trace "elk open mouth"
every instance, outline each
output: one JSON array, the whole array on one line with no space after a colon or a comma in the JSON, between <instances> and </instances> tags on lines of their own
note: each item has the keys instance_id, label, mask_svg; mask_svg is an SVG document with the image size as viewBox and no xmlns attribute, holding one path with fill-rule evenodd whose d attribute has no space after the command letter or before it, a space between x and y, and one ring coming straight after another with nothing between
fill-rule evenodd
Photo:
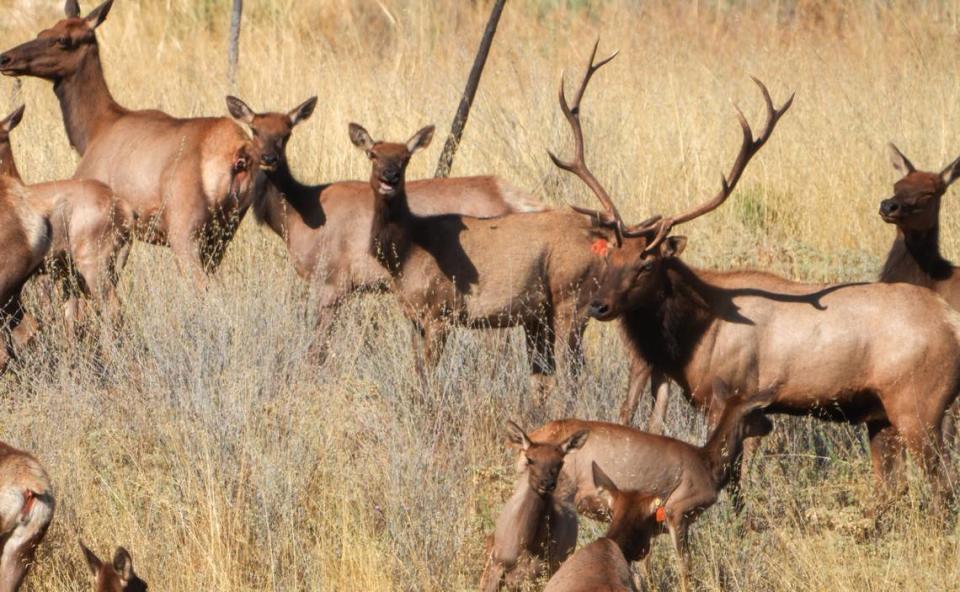
<instances>
[{"instance_id":1,"label":"elk open mouth","mask_svg":"<svg viewBox=\"0 0 960 592\"><path fill-rule=\"evenodd\" d=\"M277 169L277 165L274 163L269 164L267 163L261 162L259 165L260 170L267 172L275 172Z\"/></svg>"},{"instance_id":2,"label":"elk open mouth","mask_svg":"<svg viewBox=\"0 0 960 592\"><path fill-rule=\"evenodd\" d=\"M381 194L386 195L391 195L395 194L397 190L397 186L387 182L381 179L379 182L378 190Z\"/></svg>"},{"instance_id":3,"label":"elk open mouth","mask_svg":"<svg viewBox=\"0 0 960 592\"><path fill-rule=\"evenodd\" d=\"M893 213L885 213L882 209L879 212L880 217L887 223L897 223L902 217L899 212Z\"/></svg>"}]
</instances>

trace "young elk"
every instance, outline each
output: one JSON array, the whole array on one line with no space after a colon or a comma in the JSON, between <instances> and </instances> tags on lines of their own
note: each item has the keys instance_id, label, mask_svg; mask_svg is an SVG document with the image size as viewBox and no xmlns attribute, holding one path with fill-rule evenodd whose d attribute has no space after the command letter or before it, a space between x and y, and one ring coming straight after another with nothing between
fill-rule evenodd
<instances>
[{"instance_id":1,"label":"young elk","mask_svg":"<svg viewBox=\"0 0 960 592\"><path fill-rule=\"evenodd\" d=\"M287 113L256 113L245 103L236 97L227 97L228 110L233 117L250 127L265 180L254 192L252 208L254 216L284 240L295 270L305 280L319 282L321 311L318 328L323 329L335 316L335 310L347 295L354 292L386 289L391 277L370 252L370 228L373 222L374 202L367 183L350 181L306 186L293 176L286 156L286 147L295 127L310 118L316 105L316 96ZM419 215L454 213L479 217L495 217L513 213L543 210L542 206L495 176L420 180L409 183L411 209Z\"/></svg>"},{"instance_id":2,"label":"young elk","mask_svg":"<svg viewBox=\"0 0 960 592\"><path fill-rule=\"evenodd\" d=\"M112 562L108 563L102 561L80 541L80 546L84 554L85 559L94 579L95 592L146 592L148 585L135 574L133 567L133 561L128 551L122 547L117 548Z\"/></svg>"},{"instance_id":3,"label":"young elk","mask_svg":"<svg viewBox=\"0 0 960 592\"><path fill-rule=\"evenodd\" d=\"M49 479L44 469L32 455L0 443L0 592L14 592L18 590L32 563L36 549L42 540L53 517L55 503Z\"/></svg>"},{"instance_id":4,"label":"young elk","mask_svg":"<svg viewBox=\"0 0 960 592\"><path fill-rule=\"evenodd\" d=\"M532 440L516 423L507 422L510 443L521 450L521 458L517 468L523 472L513 494L498 517L494 533L487 539L487 558L480 586L481 592L495 592L501 588L516 589L524 582L554 573L564 559L570 555L576 545L577 529L576 511L571 503L558 503L556 491L565 456L582 447L587 440L588 430L582 430L571 433L558 444Z\"/></svg>"},{"instance_id":5,"label":"young elk","mask_svg":"<svg viewBox=\"0 0 960 592\"><path fill-rule=\"evenodd\" d=\"M881 483L888 481L879 434L894 429L942 493L946 475L936 469L941 465L941 419L960 387L960 316L929 290L903 284L803 284L765 273L746 271L718 272L695 269L679 260L687 239L669 235L674 227L715 210L730 196L750 160L766 142L791 101L777 111L765 87L758 81L767 106L768 123L756 141L745 119L738 112L744 138L730 175L723 178L721 190L709 201L680 215L625 228L623 246L610 250L589 315L604 322L620 318L637 356L677 383L696 406L707 409L713 396L712 381L719 377L740 392L754 392L763 387L776 387L778 395L770 410L790 414L811 414L828 420L868 424L876 476ZM622 420L634 416L637 400L626 401ZM610 218L620 219L605 194L601 199Z\"/></svg>"},{"instance_id":6,"label":"young elk","mask_svg":"<svg viewBox=\"0 0 960 592\"><path fill-rule=\"evenodd\" d=\"M593 481L597 494L610 509L611 523L605 535L579 550L564 562L545 587L544 592L637 592L638 588L635 584L630 562L644 560L649 553L651 540L662 528L658 520L662 512L663 500L658 496L636 491L621 491L594 461L592 465Z\"/></svg>"},{"instance_id":7,"label":"young elk","mask_svg":"<svg viewBox=\"0 0 960 592\"><path fill-rule=\"evenodd\" d=\"M767 390L748 398L742 394L732 395L721 381L717 381L713 388L716 425L704 446L698 447L676 439L643 432L617 424L570 419L551 422L531 433L530 437L539 442L562 442L569 434L589 430L591 437L578 452L566 458L560 480L574 485L564 489L565 498L562 503L575 504L579 511L595 517L603 517L605 510L612 508L617 517L616 496L609 496L609 483L595 482L593 466L601 465L621 490L641 491L662 498L662 522L670 534L678 557L682 586L688 590L689 564L688 532L691 525L699 515L715 503L721 490L730 482L736 464L742 452L744 438L767 435L772 424L759 413L775 401L776 391ZM644 557L649 549L649 538L662 532L663 528L645 529L650 524L640 521L629 548L621 547L627 559L635 561Z\"/></svg>"},{"instance_id":8,"label":"young elk","mask_svg":"<svg viewBox=\"0 0 960 592\"><path fill-rule=\"evenodd\" d=\"M0 73L10 76L32 76L51 81L59 100L70 144L82 155L74 178L98 180L108 184L138 217L134 236L149 243L169 245L185 273L191 274L200 286L205 284L205 273L216 268L248 205L255 154L252 144L241 127L228 118L177 119L159 111L131 111L119 105L112 96L105 81L95 30L105 21L114 0L108 0L82 18L77 0L66 0L66 18L29 41L0 55Z\"/></svg>"},{"instance_id":9,"label":"young elk","mask_svg":"<svg viewBox=\"0 0 960 592\"><path fill-rule=\"evenodd\" d=\"M128 234L133 222L133 214L128 205L116 199L111 189L101 182L92 180L68 180L24 185L16 167L10 141L10 133L23 117L22 107L0 124L0 162L9 166L9 178L18 182L8 184L7 190L21 195L33 210L47 219L50 245L41 270L50 273L64 284L65 292L71 296L66 305L66 322L71 330L78 315L77 287L85 297L95 300L112 325L120 320L120 304L116 294L116 268L129 246Z\"/></svg>"}]
</instances>

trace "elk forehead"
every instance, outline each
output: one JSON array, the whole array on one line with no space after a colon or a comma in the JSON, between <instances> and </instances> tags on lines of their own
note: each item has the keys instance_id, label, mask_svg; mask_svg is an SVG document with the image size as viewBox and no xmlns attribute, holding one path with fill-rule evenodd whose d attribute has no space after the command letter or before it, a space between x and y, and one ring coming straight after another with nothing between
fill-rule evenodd
<instances>
[{"instance_id":1,"label":"elk forehead","mask_svg":"<svg viewBox=\"0 0 960 592\"><path fill-rule=\"evenodd\" d=\"M370 149L371 156L384 161L390 161L394 162L407 160L411 155L406 145L399 143L377 142Z\"/></svg>"},{"instance_id":2,"label":"elk forehead","mask_svg":"<svg viewBox=\"0 0 960 592\"><path fill-rule=\"evenodd\" d=\"M932 194L939 194L944 192L945 186L941 176L933 173L918 171L908 173L908 174L899 181L894 184L894 191L897 196L903 195Z\"/></svg>"},{"instance_id":3,"label":"elk forehead","mask_svg":"<svg viewBox=\"0 0 960 592\"><path fill-rule=\"evenodd\" d=\"M292 133L293 128L293 124L288 115L279 113L267 113L265 114L259 114L255 116L250 126L255 135L269 139L276 139L289 137Z\"/></svg>"}]
</instances>

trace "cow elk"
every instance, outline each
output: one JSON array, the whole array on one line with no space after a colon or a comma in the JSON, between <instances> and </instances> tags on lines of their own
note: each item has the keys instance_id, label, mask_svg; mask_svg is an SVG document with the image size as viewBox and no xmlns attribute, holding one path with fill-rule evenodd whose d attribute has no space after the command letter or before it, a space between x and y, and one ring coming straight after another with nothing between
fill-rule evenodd
<instances>
[{"instance_id":1,"label":"cow elk","mask_svg":"<svg viewBox=\"0 0 960 592\"><path fill-rule=\"evenodd\" d=\"M488 538L486 562L480 585L481 592L495 592L503 588L510 590L518 589L523 583L553 573L576 546L577 524L576 512L571 503L559 504L555 492L565 457L583 446L588 436L588 430L576 431L558 443L545 443L533 440L515 423L508 421L508 435L510 443L521 450L521 460L517 467L522 471L514 492L497 519L494 533Z\"/></svg>"},{"instance_id":2,"label":"cow elk","mask_svg":"<svg viewBox=\"0 0 960 592\"><path fill-rule=\"evenodd\" d=\"M10 76L32 76L51 81L60 104L69 141L81 156L74 178L104 181L137 216L134 236L149 243L167 245L172 249L184 273L192 275L199 286L207 283L204 273L216 269L249 203L255 159L252 143L240 126L228 118L175 118L159 111L131 111L114 101L104 77L95 30L105 21L114 1L108 0L82 18L77 0L66 0L66 18L40 33L36 38L0 55L0 73Z\"/></svg>"},{"instance_id":3,"label":"cow elk","mask_svg":"<svg viewBox=\"0 0 960 592\"><path fill-rule=\"evenodd\" d=\"M66 307L66 321L71 333L79 311L78 290L85 296L94 300L112 327L120 318L120 304L116 295L117 263L126 255L129 245L128 234L133 222L133 215L128 205L117 200L109 187L96 180L67 180L25 185L19 175L11 147L9 133L24 114L22 107L6 120L14 122L0 127L0 161L9 164L10 172L6 191L18 194L29 203L31 209L47 220L49 248L40 271L47 272L64 285L64 292L69 295Z\"/></svg>"},{"instance_id":4,"label":"cow elk","mask_svg":"<svg viewBox=\"0 0 960 592\"><path fill-rule=\"evenodd\" d=\"M256 151L261 155L259 165L265 178L259 179L252 201L253 216L285 241L292 264L301 278L318 284L320 308L318 331L322 340L342 300L350 293L385 290L391 277L370 252L370 230L374 216L374 201L366 182L348 181L306 186L292 175L285 149L295 128L313 114L317 99L311 98L289 112L255 113L246 103L235 97L226 97L230 115L251 128ZM543 206L497 177L479 177L432 179L411 182L409 186L411 207L419 216L453 213L488 218L514 213L543 210Z\"/></svg>"},{"instance_id":5,"label":"cow elk","mask_svg":"<svg viewBox=\"0 0 960 592\"><path fill-rule=\"evenodd\" d=\"M765 273L748 271L719 272L694 269L679 260L687 239L669 234L673 228L717 209L731 194L750 160L769 138L793 98L776 110L766 88L757 80L765 100L768 120L763 133L756 139L742 114L738 112L744 139L730 174L722 179L721 189L712 199L682 214L627 227L605 194L598 192L606 214L624 228L622 246L610 250L589 315L604 322L619 318L637 356L677 383L695 405L706 410L712 400L714 379L721 378L737 391L752 392L772 386L778 390L771 412L815 416L834 421L868 424L875 474L880 484L889 482L883 443L895 431L942 494L946 475L936 469L941 463L941 419L960 388L960 316L927 289L901 284L803 284ZM621 419L629 421L636 409L636 399L625 402Z\"/></svg>"},{"instance_id":6,"label":"cow elk","mask_svg":"<svg viewBox=\"0 0 960 592\"><path fill-rule=\"evenodd\" d=\"M111 562L105 562L100 559L80 541L80 546L84 554L85 560L94 579L94 592L146 592L148 585L138 577L134 570L132 557L124 547L118 547Z\"/></svg>"},{"instance_id":7,"label":"cow elk","mask_svg":"<svg viewBox=\"0 0 960 592\"><path fill-rule=\"evenodd\" d=\"M576 453L568 456L562 470L561 482L571 484L562 491L567 496L559 503L574 504L581 513L602 518L612 509L617 517L616 496L609 496L609 482L616 483L620 490L644 492L662 499L661 521L670 534L678 557L682 584L687 590L689 573L688 535L690 526L700 514L715 503L721 490L729 484L741 454L745 438L765 435L771 430L771 423L759 413L775 400L776 390L767 390L748 397L741 393L733 394L719 381L713 387L716 425L704 446L698 447L676 439L640 431L618 424L570 419L549 422L529 435L532 440L545 443L564 441L570 434L589 430L590 438ZM629 545L622 548L626 558L633 562L642 559L649 549L649 538L662 532L664 528L646 529L649 524L641 520ZM594 465L600 465L609 477L607 485L595 482Z\"/></svg>"},{"instance_id":8,"label":"cow elk","mask_svg":"<svg viewBox=\"0 0 960 592\"><path fill-rule=\"evenodd\" d=\"M35 551L45 535L54 513L55 503L49 479L44 469L32 455L0 443L0 592L14 592L19 589L34 559Z\"/></svg>"},{"instance_id":9,"label":"cow elk","mask_svg":"<svg viewBox=\"0 0 960 592\"><path fill-rule=\"evenodd\" d=\"M645 492L631 491L621 491L594 461L592 468L594 484L597 492L610 509L611 523L605 535L579 550L563 563L547 584L543 592L637 592L640 588L635 584L630 562L644 560L649 553L651 540L662 528L658 519L664 511L662 498Z\"/></svg>"}]
</instances>

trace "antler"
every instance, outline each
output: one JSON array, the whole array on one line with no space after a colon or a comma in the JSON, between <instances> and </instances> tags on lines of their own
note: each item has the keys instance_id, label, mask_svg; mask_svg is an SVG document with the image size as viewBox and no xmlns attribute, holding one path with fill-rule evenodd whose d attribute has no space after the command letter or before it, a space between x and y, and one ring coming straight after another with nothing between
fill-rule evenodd
<instances>
[{"instance_id":1,"label":"antler","mask_svg":"<svg viewBox=\"0 0 960 592\"><path fill-rule=\"evenodd\" d=\"M562 161L552 152L547 152L556 166L577 176L587 185L600 201L604 208L604 212L573 206L574 210L596 218L599 224L614 228L618 247L622 244L622 233L623 223L620 215L607 192L586 165L584 154L584 138L579 118L581 101L587 86L594 73L615 58L620 52L616 52L599 62L595 62L599 42L598 38L591 53L589 63L572 105L568 104L565 93L565 77L562 75L559 93L560 108L572 129L575 142L575 153L572 161Z\"/></svg>"},{"instance_id":2,"label":"antler","mask_svg":"<svg viewBox=\"0 0 960 592\"><path fill-rule=\"evenodd\" d=\"M641 236L655 232L655 239L647 246L646 251L652 251L666 238L674 226L693 220L714 210L724 203L736 186L746 167L752 158L768 140L779 120L792 104L795 93L777 110L774 106L767 87L757 78L751 77L761 90L767 110L767 122L762 134L755 140L752 131L740 108L734 105L743 134L743 139L740 151L728 176L721 176L721 190L710 200L676 216L663 218L653 223L645 222L624 230L625 236Z\"/></svg>"}]
</instances>

